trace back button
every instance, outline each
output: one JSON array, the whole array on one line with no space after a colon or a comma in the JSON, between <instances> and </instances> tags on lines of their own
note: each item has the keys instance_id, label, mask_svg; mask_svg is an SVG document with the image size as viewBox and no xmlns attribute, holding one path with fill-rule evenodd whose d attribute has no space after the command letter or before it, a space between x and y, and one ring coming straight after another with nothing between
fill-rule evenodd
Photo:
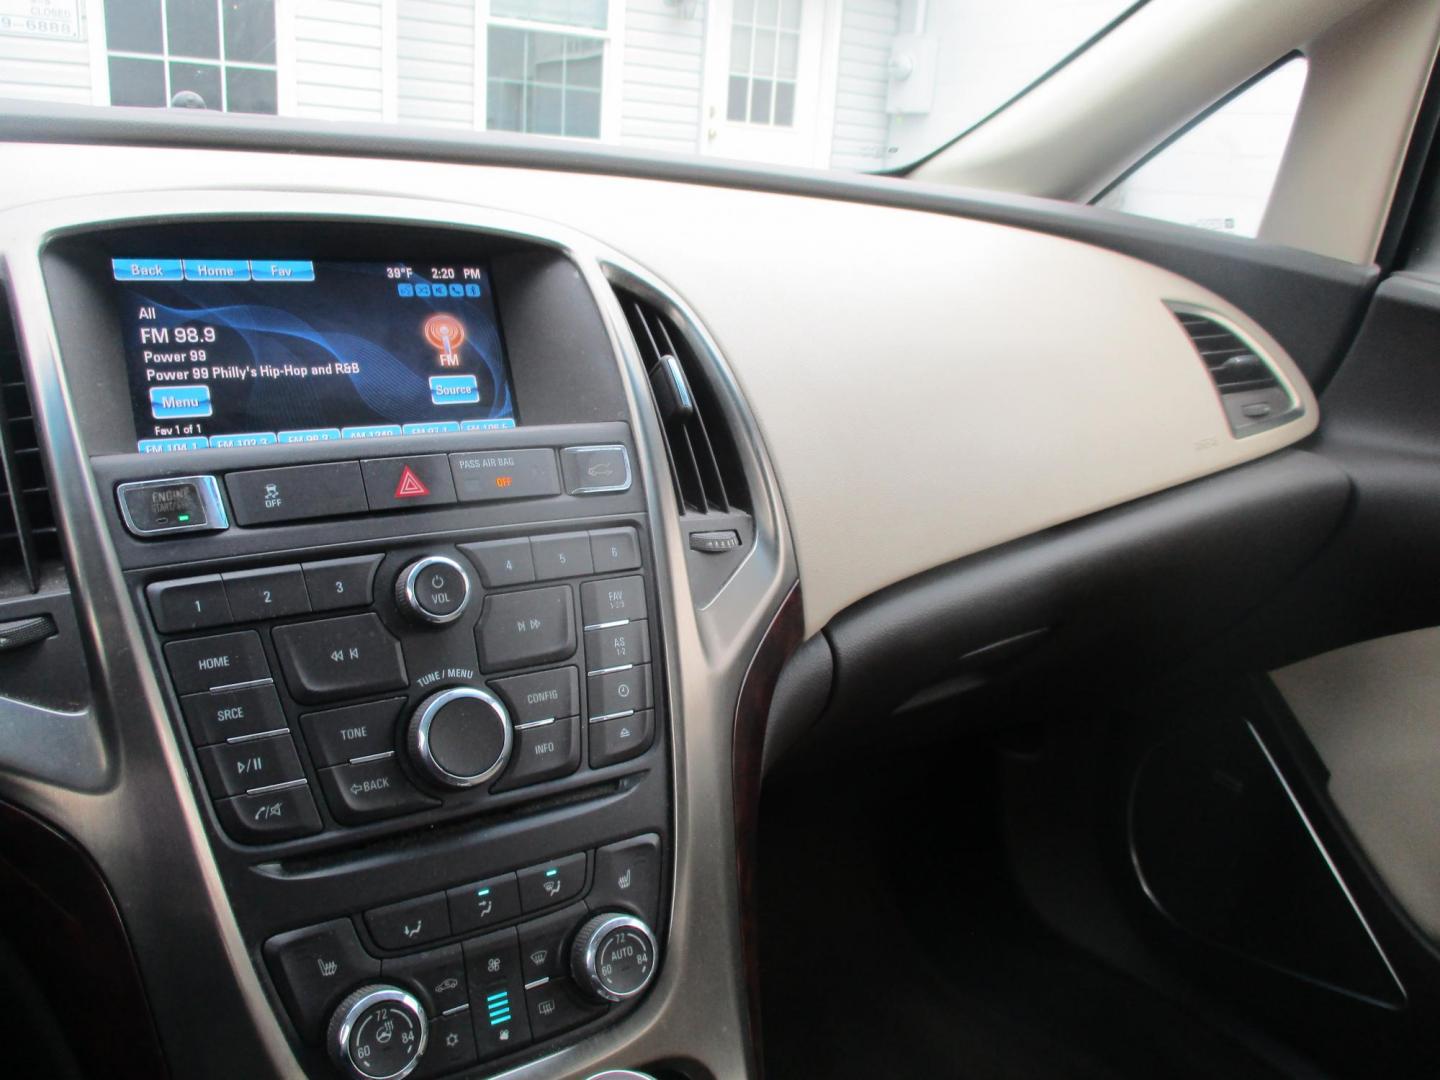
<instances>
[{"instance_id":1,"label":"back button","mask_svg":"<svg viewBox=\"0 0 1440 1080\"><path fill-rule=\"evenodd\" d=\"M319 770L320 781L327 802L336 819L346 824L357 824L372 820L418 811L439 805L439 801L423 794L415 788L403 774L392 752L384 756Z\"/></svg>"}]
</instances>

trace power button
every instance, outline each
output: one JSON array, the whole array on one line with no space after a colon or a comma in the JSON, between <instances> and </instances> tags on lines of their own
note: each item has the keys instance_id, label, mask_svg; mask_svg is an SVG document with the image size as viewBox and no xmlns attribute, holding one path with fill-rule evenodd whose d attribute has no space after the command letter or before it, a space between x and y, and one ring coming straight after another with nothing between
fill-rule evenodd
<instances>
[{"instance_id":1,"label":"power button","mask_svg":"<svg viewBox=\"0 0 1440 1080\"><path fill-rule=\"evenodd\" d=\"M403 611L420 622L435 625L450 623L459 618L469 603L470 585L466 571L455 561L443 556L427 556L410 565L397 577L395 602Z\"/></svg>"}]
</instances>

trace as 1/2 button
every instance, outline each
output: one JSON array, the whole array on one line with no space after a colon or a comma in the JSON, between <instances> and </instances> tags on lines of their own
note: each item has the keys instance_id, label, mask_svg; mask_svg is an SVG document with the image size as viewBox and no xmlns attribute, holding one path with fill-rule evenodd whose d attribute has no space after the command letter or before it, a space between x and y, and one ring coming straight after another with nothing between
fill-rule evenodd
<instances>
[{"instance_id":1,"label":"as 1/2 button","mask_svg":"<svg viewBox=\"0 0 1440 1080\"><path fill-rule=\"evenodd\" d=\"M272 633L287 683L294 697L304 703L319 703L372 693L404 688L408 683L399 641L390 634L374 612L278 627Z\"/></svg>"}]
</instances>

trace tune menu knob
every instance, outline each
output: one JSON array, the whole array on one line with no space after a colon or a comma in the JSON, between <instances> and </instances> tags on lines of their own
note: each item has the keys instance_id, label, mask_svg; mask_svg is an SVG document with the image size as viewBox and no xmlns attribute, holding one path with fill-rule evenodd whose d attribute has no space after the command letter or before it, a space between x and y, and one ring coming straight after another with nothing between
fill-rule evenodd
<instances>
[{"instance_id":1,"label":"tune menu knob","mask_svg":"<svg viewBox=\"0 0 1440 1080\"><path fill-rule=\"evenodd\" d=\"M503 703L487 690L474 687L454 687L436 693L422 701L413 714L408 728L407 747L412 760L425 777L441 787L463 789L475 787L495 777L508 763L513 743L513 726Z\"/></svg>"},{"instance_id":2,"label":"tune menu knob","mask_svg":"<svg viewBox=\"0 0 1440 1080\"><path fill-rule=\"evenodd\" d=\"M580 928L571 951L571 968L577 986L597 1000L608 1003L625 1001L640 994L654 978L658 959L658 945L654 934L643 920L622 912L609 912L595 915Z\"/></svg>"},{"instance_id":3,"label":"tune menu knob","mask_svg":"<svg viewBox=\"0 0 1440 1080\"><path fill-rule=\"evenodd\" d=\"M395 602L402 612L417 622L429 625L445 625L459 618L467 608L470 597L470 581L465 569L452 558L431 554L416 561L405 568L396 579Z\"/></svg>"},{"instance_id":4,"label":"tune menu knob","mask_svg":"<svg viewBox=\"0 0 1440 1080\"><path fill-rule=\"evenodd\" d=\"M357 989L340 1002L331 1019L326 1040L332 1057L341 1070L354 1080L402 1080L414 1070L425 1050L428 1028L425 1012L416 997L393 985L373 984Z\"/></svg>"}]
</instances>

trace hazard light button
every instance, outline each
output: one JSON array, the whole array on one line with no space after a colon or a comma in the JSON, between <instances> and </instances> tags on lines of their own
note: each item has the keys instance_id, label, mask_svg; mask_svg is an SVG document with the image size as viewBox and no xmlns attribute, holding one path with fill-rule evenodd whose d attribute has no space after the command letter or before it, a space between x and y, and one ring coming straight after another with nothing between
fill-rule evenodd
<instances>
[{"instance_id":1,"label":"hazard light button","mask_svg":"<svg viewBox=\"0 0 1440 1080\"><path fill-rule=\"evenodd\" d=\"M456 503L455 487L446 456L441 454L366 460L361 462L367 500L371 510L388 510Z\"/></svg>"}]
</instances>

